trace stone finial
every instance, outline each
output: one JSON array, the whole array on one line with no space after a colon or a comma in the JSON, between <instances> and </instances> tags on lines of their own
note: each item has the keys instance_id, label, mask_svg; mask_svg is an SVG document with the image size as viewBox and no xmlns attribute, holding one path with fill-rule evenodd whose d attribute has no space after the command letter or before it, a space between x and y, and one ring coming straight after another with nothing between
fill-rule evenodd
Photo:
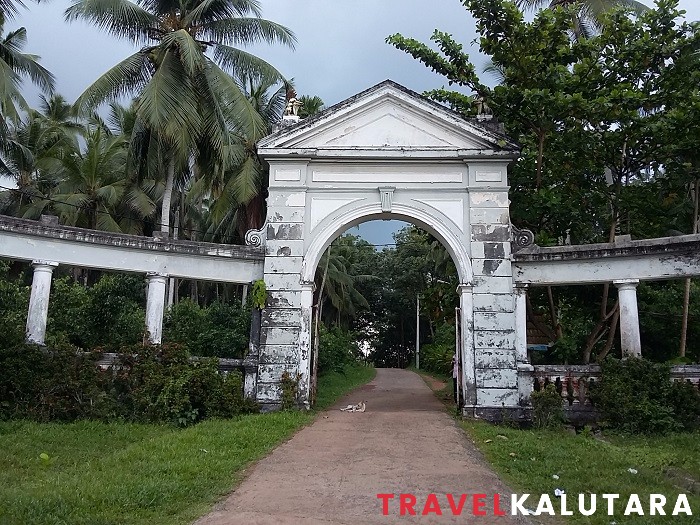
<instances>
[{"instance_id":1,"label":"stone finial","mask_svg":"<svg viewBox=\"0 0 700 525\"><path fill-rule=\"evenodd\" d=\"M289 87L287 91L287 99L286 106L284 112L284 117L295 117L299 118L299 109L303 106L303 102L296 98L297 94L293 87Z\"/></svg>"},{"instance_id":2,"label":"stone finial","mask_svg":"<svg viewBox=\"0 0 700 525\"><path fill-rule=\"evenodd\" d=\"M487 120L491 120L493 117L493 113L491 109L488 105L485 97L480 95L475 99L475 103L477 111L477 119L480 121Z\"/></svg>"}]
</instances>

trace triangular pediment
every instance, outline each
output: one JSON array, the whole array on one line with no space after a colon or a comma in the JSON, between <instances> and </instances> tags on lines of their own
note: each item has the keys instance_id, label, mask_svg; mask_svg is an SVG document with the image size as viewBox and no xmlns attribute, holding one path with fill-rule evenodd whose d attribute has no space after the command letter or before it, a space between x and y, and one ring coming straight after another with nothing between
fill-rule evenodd
<instances>
[{"instance_id":1,"label":"triangular pediment","mask_svg":"<svg viewBox=\"0 0 700 525\"><path fill-rule=\"evenodd\" d=\"M458 114L390 81L386 81L324 111L319 115L283 129L261 141L258 146L262 153L267 149L375 150L460 151L489 150L494 151L513 151L518 148L504 136L476 122L465 119Z\"/></svg>"}]
</instances>

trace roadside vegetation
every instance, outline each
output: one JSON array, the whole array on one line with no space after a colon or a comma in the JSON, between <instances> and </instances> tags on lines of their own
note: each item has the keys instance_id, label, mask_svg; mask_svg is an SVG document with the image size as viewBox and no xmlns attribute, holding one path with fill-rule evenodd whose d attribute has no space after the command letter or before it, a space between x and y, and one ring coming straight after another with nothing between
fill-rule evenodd
<instances>
[{"instance_id":1,"label":"roadside vegetation","mask_svg":"<svg viewBox=\"0 0 700 525\"><path fill-rule=\"evenodd\" d=\"M641 525L670 523L688 525L697 523L697 511L700 507L700 433L673 434L664 436L644 436L624 435L607 432L603 434L587 429L578 434L562 430L524 430L473 421L464 421L460 423L495 470L516 492L534 494L528 501L527 507L534 510L541 494L549 494L559 515L559 503L555 495L555 489L564 490L568 496L567 508L576 510L574 517L564 518L566 522L590 525L609 525L612 521L620 524ZM578 494L598 494L598 513L586 518L578 513ZM667 516L648 516L649 494L664 494L669 502L666 506ZM630 494L639 494L646 516L623 516L625 502ZM687 494L694 516L670 516L679 493ZM602 494L620 494L622 503L617 503L615 517L608 516Z\"/></svg>"},{"instance_id":2,"label":"roadside vegetation","mask_svg":"<svg viewBox=\"0 0 700 525\"><path fill-rule=\"evenodd\" d=\"M112 422L80 421L72 423L38 423L24 420L0 421L0 523L11 525L43 525L67 523L120 523L126 525L185 524L208 512L214 503L230 492L245 475L245 469L305 425L313 421L316 413L291 410L276 413L243 415L227 419L210 419L186 428L163 424L142 424L119 421ZM348 362L341 369L322 373L319 379L318 410L329 407L344 395L374 377L374 368Z\"/></svg>"}]
</instances>

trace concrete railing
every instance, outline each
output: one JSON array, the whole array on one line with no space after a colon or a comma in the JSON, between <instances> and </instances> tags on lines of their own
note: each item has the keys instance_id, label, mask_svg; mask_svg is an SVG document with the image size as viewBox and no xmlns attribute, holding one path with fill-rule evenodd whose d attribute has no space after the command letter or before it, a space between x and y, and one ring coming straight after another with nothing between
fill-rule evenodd
<instances>
[{"instance_id":1,"label":"concrete railing","mask_svg":"<svg viewBox=\"0 0 700 525\"><path fill-rule=\"evenodd\" d=\"M590 384L601 380L601 369L600 365L519 365L519 381L521 385L521 398L524 403L534 391L540 391L550 384L554 384L556 389L568 406L581 406L590 405ZM687 381L693 384L696 388L700 389L700 365L676 365L671 367L671 377L673 381Z\"/></svg>"},{"instance_id":2,"label":"concrete railing","mask_svg":"<svg viewBox=\"0 0 700 525\"><path fill-rule=\"evenodd\" d=\"M258 369L258 356L249 356L243 359L223 358L219 358L219 363L218 367L219 373L226 373L234 371L240 371L243 375L243 392L245 397L255 399L256 395L256 385ZM103 353L101 357L96 363L97 366L105 370L120 365L120 354L116 353ZM191 360L200 360L206 358L198 357L192 357Z\"/></svg>"}]
</instances>

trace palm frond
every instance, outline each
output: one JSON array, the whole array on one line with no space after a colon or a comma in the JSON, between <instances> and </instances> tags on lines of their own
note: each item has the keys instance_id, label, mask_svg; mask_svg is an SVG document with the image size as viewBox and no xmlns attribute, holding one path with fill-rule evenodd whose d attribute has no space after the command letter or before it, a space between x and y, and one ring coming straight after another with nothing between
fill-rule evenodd
<instances>
[{"instance_id":1,"label":"palm frond","mask_svg":"<svg viewBox=\"0 0 700 525\"><path fill-rule=\"evenodd\" d=\"M150 78L148 55L151 49L145 48L130 56L111 68L99 78L81 94L74 104L75 111L79 114L85 114L91 111L104 102L113 100L125 95L140 91L147 85Z\"/></svg>"},{"instance_id":2,"label":"palm frond","mask_svg":"<svg viewBox=\"0 0 700 525\"><path fill-rule=\"evenodd\" d=\"M11 70L20 75L28 77L32 82L45 92L52 92L55 85L55 78L49 71L38 63L38 56L20 52L26 43L26 31L24 27L9 33L0 43L0 59L8 65Z\"/></svg>"},{"instance_id":3,"label":"palm frond","mask_svg":"<svg viewBox=\"0 0 700 525\"><path fill-rule=\"evenodd\" d=\"M136 103L136 111L149 128L159 130L163 138L175 146L177 151L183 153L198 135L201 122L197 100L197 95L184 71L181 61L172 51L166 51L163 61L143 90Z\"/></svg>"},{"instance_id":4,"label":"palm frond","mask_svg":"<svg viewBox=\"0 0 700 525\"><path fill-rule=\"evenodd\" d=\"M115 36L128 39L135 42L146 42L149 38L149 31L159 26L158 17L138 5L126 0L78 0L66 9L64 17L67 22L81 20L89 22Z\"/></svg>"},{"instance_id":5,"label":"palm frond","mask_svg":"<svg viewBox=\"0 0 700 525\"><path fill-rule=\"evenodd\" d=\"M297 41L293 31L279 24L260 18L225 18L202 24L201 29L201 34L204 39L227 45L240 45L247 46L263 42L270 44L282 44L294 50Z\"/></svg>"},{"instance_id":6,"label":"palm frond","mask_svg":"<svg viewBox=\"0 0 700 525\"><path fill-rule=\"evenodd\" d=\"M180 28L180 30L167 33L161 40L161 47L168 49L176 48L178 57L179 57L185 73L190 77L193 77L203 70L206 64L205 56L199 43L198 44L186 30Z\"/></svg>"},{"instance_id":7,"label":"palm frond","mask_svg":"<svg viewBox=\"0 0 700 525\"><path fill-rule=\"evenodd\" d=\"M255 142L263 136L267 134L267 127L265 122L233 79L214 63L212 61L206 71L207 78L212 86L212 91L225 94L229 102L226 106L227 118L236 131L242 134L252 142Z\"/></svg>"},{"instance_id":8,"label":"palm frond","mask_svg":"<svg viewBox=\"0 0 700 525\"><path fill-rule=\"evenodd\" d=\"M190 26L200 26L208 22L230 18L251 16L261 17L261 10L258 3L244 0L202 0L183 17L183 25Z\"/></svg>"}]
</instances>

